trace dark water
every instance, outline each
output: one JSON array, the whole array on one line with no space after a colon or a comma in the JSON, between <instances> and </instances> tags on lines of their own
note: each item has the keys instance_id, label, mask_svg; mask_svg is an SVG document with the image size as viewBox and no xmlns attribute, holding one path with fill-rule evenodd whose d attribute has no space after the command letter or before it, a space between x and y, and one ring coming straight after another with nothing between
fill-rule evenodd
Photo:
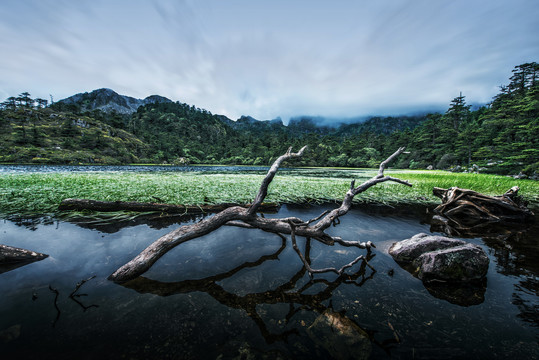
<instances>
[{"instance_id":1,"label":"dark water","mask_svg":"<svg viewBox=\"0 0 539 360\"><path fill-rule=\"evenodd\" d=\"M253 230L224 227L214 233L178 246L163 257L143 277L122 286L107 280L108 275L133 257L153 241L177 226L164 219L147 223L133 221L111 226L95 223L4 221L0 223L0 243L47 253L50 258L0 274L0 358L107 359L111 358L144 359L256 359L261 358L326 359L346 351L346 343L335 351L309 329L322 314L332 314L354 326L362 350L354 353L357 358L432 359L472 358L539 359L539 230L537 222L528 229L499 237L465 239L482 247L490 257L486 288L457 298L460 292L445 293L436 289L426 289L422 283L397 265L387 253L390 244L421 232L431 232L427 217L413 210L400 211L376 208L353 209L331 233L349 240L370 240L378 246L370 263L377 271L355 265L350 271L351 276L319 275L311 283L288 239L284 241L276 235ZM314 268L346 264L364 251L353 248L330 247L312 241L308 254ZM276 216L298 216L307 220L317 215L326 207L285 207ZM94 275L75 293L88 295L70 297L77 283ZM337 345L340 340L330 333L325 339ZM56 303L49 285L59 293ZM303 238L298 244L303 251L307 243Z\"/></svg>"}]
</instances>

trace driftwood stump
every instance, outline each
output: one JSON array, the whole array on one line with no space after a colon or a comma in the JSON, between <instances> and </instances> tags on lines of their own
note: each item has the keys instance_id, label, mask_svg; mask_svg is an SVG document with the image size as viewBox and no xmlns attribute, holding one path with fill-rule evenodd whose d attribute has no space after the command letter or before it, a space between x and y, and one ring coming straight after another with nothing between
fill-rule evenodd
<instances>
[{"instance_id":1,"label":"driftwood stump","mask_svg":"<svg viewBox=\"0 0 539 360\"><path fill-rule=\"evenodd\" d=\"M442 200L442 204L434 209L436 213L451 219L457 219L465 223L472 223L488 221L492 222L509 221L527 221L534 215L532 211L528 209L518 196L519 186L514 186L501 196L487 196L471 190L454 187L447 189L433 187L433 194Z\"/></svg>"}]
</instances>

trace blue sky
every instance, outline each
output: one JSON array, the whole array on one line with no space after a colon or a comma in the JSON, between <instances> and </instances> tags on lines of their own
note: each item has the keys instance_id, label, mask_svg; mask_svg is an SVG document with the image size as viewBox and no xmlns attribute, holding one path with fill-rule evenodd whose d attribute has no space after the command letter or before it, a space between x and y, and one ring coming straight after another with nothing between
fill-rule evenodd
<instances>
[{"instance_id":1,"label":"blue sky","mask_svg":"<svg viewBox=\"0 0 539 360\"><path fill-rule=\"evenodd\" d=\"M478 1L470 0L381 0L297 1L197 0L189 1L147 0L1 0L0 7L0 99L28 91L35 97L60 99L81 92L107 87L121 94L142 98L154 94L185 102L234 119L245 114L260 119L306 115L337 117L401 114L429 110L445 110L451 100L462 91L469 103L486 103L497 93L500 85L507 83L514 65L539 60L539 0Z\"/></svg>"}]
</instances>

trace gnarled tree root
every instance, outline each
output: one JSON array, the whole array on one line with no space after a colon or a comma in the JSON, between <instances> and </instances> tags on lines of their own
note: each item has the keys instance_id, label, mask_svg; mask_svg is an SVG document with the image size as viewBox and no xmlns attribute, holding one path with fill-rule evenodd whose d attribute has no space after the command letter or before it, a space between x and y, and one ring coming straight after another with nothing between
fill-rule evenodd
<instances>
[{"instance_id":1,"label":"gnarled tree root","mask_svg":"<svg viewBox=\"0 0 539 360\"><path fill-rule=\"evenodd\" d=\"M474 224L482 222L525 221L531 219L534 215L532 211L528 209L518 196L519 186L514 186L501 196L489 196L467 189L461 189L457 187L446 189L435 187L433 189L433 194L442 200L442 204L434 209L436 213L463 224Z\"/></svg>"}]
</instances>

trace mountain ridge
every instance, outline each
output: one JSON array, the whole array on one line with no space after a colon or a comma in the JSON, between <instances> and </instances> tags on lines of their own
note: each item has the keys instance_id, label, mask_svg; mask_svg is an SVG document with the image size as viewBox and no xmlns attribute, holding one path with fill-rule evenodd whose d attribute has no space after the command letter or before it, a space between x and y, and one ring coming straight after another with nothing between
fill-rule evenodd
<instances>
[{"instance_id":1,"label":"mountain ridge","mask_svg":"<svg viewBox=\"0 0 539 360\"><path fill-rule=\"evenodd\" d=\"M39 98L33 99L27 91L0 103L0 162L59 163L179 163L254 165L267 165L290 147L297 148L307 145L309 149L295 164L303 166L375 167L398 147L405 146L409 152L395 163L395 167L415 169L424 168L451 169L473 171L479 167L484 171L502 174L519 173L535 176L539 169L539 84L536 80L539 72L539 64L534 62L516 66L507 86L503 86L488 106L473 111L462 94L452 99L446 113L432 113L409 116L372 117L365 122L336 124L336 126L324 126L324 118L315 116L302 116L292 119L286 127L280 119L261 121L246 115L235 121L194 106L155 95L142 100L120 95L110 89L98 89L88 93L81 93L47 106L47 101Z\"/></svg>"},{"instance_id":2,"label":"mountain ridge","mask_svg":"<svg viewBox=\"0 0 539 360\"><path fill-rule=\"evenodd\" d=\"M66 104L64 105L80 106L80 111L89 111L98 110L106 112L116 112L120 114L132 114L141 106L153 103L172 102L172 100L159 95L151 95L143 99L139 99L125 95L121 95L109 88L101 88L89 92L79 93L58 101L57 103Z\"/></svg>"}]
</instances>

